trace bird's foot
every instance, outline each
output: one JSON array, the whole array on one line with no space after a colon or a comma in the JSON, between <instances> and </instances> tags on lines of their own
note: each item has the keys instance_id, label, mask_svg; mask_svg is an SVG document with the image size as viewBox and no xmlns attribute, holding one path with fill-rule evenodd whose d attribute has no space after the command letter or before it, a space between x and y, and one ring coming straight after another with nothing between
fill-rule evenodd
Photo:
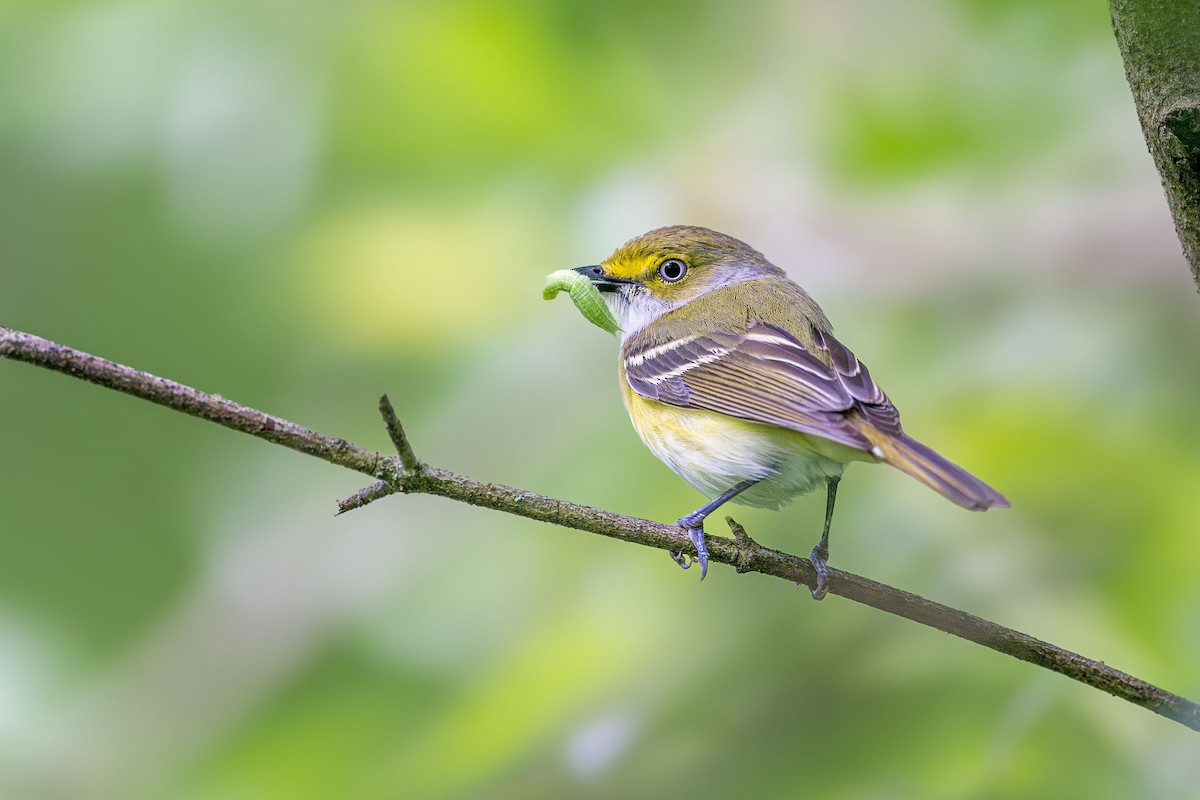
<instances>
[{"instance_id":1,"label":"bird's foot","mask_svg":"<svg viewBox=\"0 0 1200 800\"><path fill-rule=\"evenodd\" d=\"M702 522L696 523L690 516L681 518L676 523L687 532L696 550L696 556L694 557L682 551L669 551L669 554L675 562L684 569L688 569L694 563L699 563L701 568L701 581L706 577L709 555L705 540L705 535Z\"/></svg>"},{"instance_id":2,"label":"bird's foot","mask_svg":"<svg viewBox=\"0 0 1200 800\"><path fill-rule=\"evenodd\" d=\"M668 551L669 556L683 569L689 569L695 559L691 555L681 551Z\"/></svg>"},{"instance_id":3,"label":"bird's foot","mask_svg":"<svg viewBox=\"0 0 1200 800\"><path fill-rule=\"evenodd\" d=\"M809 559L815 569L817 576L816 587L811 590L812 597L816 600L821 600L827 595L827 579L828 575L827 562L829 555L828 546L824 537L817 545L812 548Z\"/></svg>"}]
</instances>

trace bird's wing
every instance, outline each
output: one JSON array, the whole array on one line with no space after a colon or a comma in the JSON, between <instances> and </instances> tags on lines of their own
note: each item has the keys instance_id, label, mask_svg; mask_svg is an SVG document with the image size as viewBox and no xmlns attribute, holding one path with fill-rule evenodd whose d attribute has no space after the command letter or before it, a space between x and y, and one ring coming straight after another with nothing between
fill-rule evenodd
<instances>
[{"instance_id":1,"label":"bird's wing","mask_svg":"<svg viewBox=\"0 0 1200 800\"><path fill-rule=\"evenodd\" d=\"M704 409L755 422L772 424L829 439L860 450L874 451L874 444L863 431L864 423L880 432L895 436L902 432L897 410L854 354L829 334L816 331L813 348L825 356L824 360L788 333L771 325L757 324L738 334L718 333L683 337L665 342L631 342L624 355L625 376L633 390L643 397L678 407Z\"/></svg>"}]
</instances>

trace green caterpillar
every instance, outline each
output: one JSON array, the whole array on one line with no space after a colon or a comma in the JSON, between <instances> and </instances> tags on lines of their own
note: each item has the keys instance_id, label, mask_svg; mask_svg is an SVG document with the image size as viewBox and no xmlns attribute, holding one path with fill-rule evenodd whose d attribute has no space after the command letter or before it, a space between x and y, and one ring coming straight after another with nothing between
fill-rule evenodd
<instances>
[{"instance_id":1,"label":"green caterpillar","mask_svg":"<svg viewBox=\"0 0 1200 800\"><path fill-rule=\"evenodd\" d=\"M560 291L567 291L573 303L588 321L610 333L617 333L620 329L608 306L593 283L586 277L572 270L558 270L547 276L543 296L546 300L554 299Z\"/></svg>"}]
</instances>

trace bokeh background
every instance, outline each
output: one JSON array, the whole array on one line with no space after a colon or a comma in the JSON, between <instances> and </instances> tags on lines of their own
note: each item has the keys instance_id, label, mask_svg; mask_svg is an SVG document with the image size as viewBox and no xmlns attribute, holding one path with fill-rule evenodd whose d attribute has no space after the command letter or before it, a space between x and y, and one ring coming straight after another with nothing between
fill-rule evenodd
<instances>
[{"instance_id":1,"label":"bokeh background","mask_svg":"<svg viewBox=\"0 0 1200 800\"><path fill-rule=\"evenodd\" d=\"M969 515L895 471L852 466L840 492L832 563L1027 631L1189 696L1200 698L1199 305L1138 127L1104 2L971 0L697 3L143 1L99 3L8 0L0 11L0 321L386 451L374 400L389 391L423 459L473 476L665 522L702 499L642 448L620 407L613 342L562 301L541 302L542 276L556 268L594 263L629 237L666 223L704 224L749 240L811 291L903 411L908 429L1006 492L1013 510ZM804 589L716 566L702 586L664 554L427 497L396 497L335 520L335 502L363 485L361 476L51 372L0 362L0 795L7 798L790 797L887 798L1188 797L1200 779L1194 732L1043 670L838 599L813 604ZM818 534L824 498L811 495L782 512L735 512L760 542L805 554Z\"/></svg>"}]
</instances>

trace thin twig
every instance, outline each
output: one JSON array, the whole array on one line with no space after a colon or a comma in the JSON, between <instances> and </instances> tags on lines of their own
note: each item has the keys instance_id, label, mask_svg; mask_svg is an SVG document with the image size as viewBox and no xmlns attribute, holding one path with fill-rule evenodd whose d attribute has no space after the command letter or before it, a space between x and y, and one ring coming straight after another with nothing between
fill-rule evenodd
<instances>
[{"instance_id":1,"label":"thin twig","mask_svg":"<svg viewBox=\"0 0 1200 800\"><path fill-rule=\"evenodd\" d=\"M405 470L410 473L416 474L422 472L423 466L413 451L402 426L387 394L383 394L379 399L379 410L384 420L387 432L399 456L401 462Z\"/></svg>"},{"instance_id":2,"label":"thin twig","mask_svg":"<svg viewBox=\"0 0 1200 800\"><path fill-rule=\"evenodd\" d=\"M411 480L411 472L396 470L395 461L339 438L325 436L295 424L204 392L27 334L0 326L0 356L55 370L163 405L380 479L342 504L395 492L429 494L663 550L695 552L687 535L677 527L578 505L498 484L484 483L435 467L421 464L419 480ZM829 568L828 592L923 624L1061 674L1172 719L1200 731L1200 705L1101 663L1006 627L845 571ZM758 572L814 587L815 573L808 559L759 546L732 521L735 538L709 536L710 561L735 566L739 572Z\"/></svg>"},{"instance_id":3,"label":"thin twig","mask_svg":"<svg viewBox=\"0 0 1200 800\"><path fill-rule=\"evenodd\" d=\"M339 509L337 515L362 507L399 491L409 492L420 491L419 486L424 479L426 467L416 456L408 440L402 425L387 395L383 394L379 399L378 407L385 424L387 432L397 452L403 476L383 480L362 489L350 497L338 502Z\"/></svg>"},{"instance_id":4,"label":"thin twig","mask_svg":"<svg viewBox=\"0 0 1200 800\"><path fill-rule=\"evenodd\" d=\"M385 480L381 480L362 489L344 500L339 501L337 515L359 508L384 497L392 494L397 491L392 484Z\"/></svg>"},{"instance_id":5,"label":"thin twig","mask_svg":"<svg viewBox=\"0 0 1200 800\"><path fill-rule=\"evenodd\" d=\"M725 520L731 531L743 557L736 566L736 572L741 573L750 571L748 555L761 546L746 533L743 526L738 523L730 516L726 516Z\"/></svg>"}]
</instances>

